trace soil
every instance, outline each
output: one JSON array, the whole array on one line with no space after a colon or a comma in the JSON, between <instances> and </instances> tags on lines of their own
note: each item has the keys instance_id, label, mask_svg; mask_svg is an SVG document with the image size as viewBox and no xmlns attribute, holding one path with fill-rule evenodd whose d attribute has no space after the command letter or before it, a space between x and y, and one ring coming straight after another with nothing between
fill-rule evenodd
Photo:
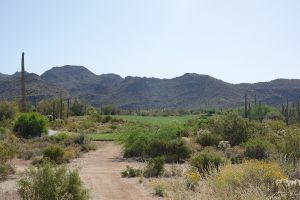
<instances>
[{"instance_id":1,"label":"soil","mask_svg":"<svg viewBox=\"0 0 300 200\"><path fill-rule=\"evenodd\" d=\"M158 199L152 195L150 190L146 188L143 184L138 183L138 178L122 178L120 172L125 169L127 165L138 167L143 167L142 163L128 161L123 159L121 153L121 146L112 142L97 142L97 150L85 154L80 158L76 159L68 165L69 168L74 169L78 169L80 175L85 186L89 189L91 198L93 200L133 200L145 200ZM0 200L15 200L19 199L16 186L16 176L14 175L4 182L0 182ZM14 163L17 173L23 171L29 167L29 161L14 160Z\"/></svg>"}]
</instances>

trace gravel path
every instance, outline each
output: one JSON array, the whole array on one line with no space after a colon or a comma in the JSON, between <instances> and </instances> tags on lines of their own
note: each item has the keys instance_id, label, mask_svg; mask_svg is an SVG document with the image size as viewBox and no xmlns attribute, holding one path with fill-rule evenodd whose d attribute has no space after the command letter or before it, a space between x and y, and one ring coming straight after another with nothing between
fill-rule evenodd
<instances>
[{"instance_id":1,"label":"gravel path","mask_svg":"<svg viewBox=\"0 0 300 200\"><path fill-rule=\"evenodd\" d=\"M111 142L98 142L99 147L96 151L85 154L85 156L76 160L72 163L73 166L77 166L80 170L79 171L80 175L86 186L90 191L92 200L133 200L148 200L155 199L151 194L151 192L144 188L142 184L139 184L137 178L127 179L129 178L121 178L120 172L126 168L126 165L141 167L140 163L123 161L121 154L121 146Z\"/></svg>"},{"instance_id":2,"label":"gravel path","mask_svg":"<svg viewBox=\"0 0 300 200\"><path fill-rule=\"evenodd\" d=\"M98 150L84 154L83 157L76 159L67 166L72 169L78 169L81 177L85 185L90 191L91 199L94 200L149 200L156 199L149 190L139 183L137 178L121 178L120 172L125 169L127 165L138 167L142 167L142 163L123 161L121 154L121 146L112 142L97 142ZM19 200L16 187L16 176L12 176L6 181L0 183L0 200ZM14 164L18 173L19 172L25 170L29 165L29 161L14 160Z\"/></svg>"}]
</instances>

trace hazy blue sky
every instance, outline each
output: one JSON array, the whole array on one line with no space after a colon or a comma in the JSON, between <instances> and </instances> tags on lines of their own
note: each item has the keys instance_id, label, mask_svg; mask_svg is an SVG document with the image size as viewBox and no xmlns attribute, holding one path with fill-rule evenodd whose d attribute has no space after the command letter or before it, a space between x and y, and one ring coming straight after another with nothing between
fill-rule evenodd
<instances>
[{"instance_id":1,"label":"hazy blue sky","mask_svg":"<svg viewBox=\"0 0 300 200\"><path fill-rule=\"evenodd\" d=\"M0 72L10 74L20 69L20 59L22 50L26 53L26 67L28 71L40 74L51 67L72 64L85 66L96 74L109 73L117 73L124 77L128 75L165 78L177 77L187 72L207 74L231 83L264 81L279 78L300 78L300 0L117 0L8 0L0 0Z\"/></svg>"}]
</instances>

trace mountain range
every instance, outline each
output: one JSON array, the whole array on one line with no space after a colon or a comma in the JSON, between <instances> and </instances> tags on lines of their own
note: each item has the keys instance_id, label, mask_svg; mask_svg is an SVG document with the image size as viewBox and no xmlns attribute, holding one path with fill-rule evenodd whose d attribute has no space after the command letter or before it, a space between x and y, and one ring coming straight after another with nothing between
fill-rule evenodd
<instances>
[{"instance_id":1,"label":"mountain range","mask_svg":"<svg viewBox=\"0 0 300 200\"><path fill-rule=\"evenodd\" d=\"M250 101L254 102L254 95L257 95L257 100L274 106L280 106L288 98L292 101L296 101L296 97L300 92L300 80L296 79L278 79L268 82L263 82L251 84L246 83L238 84L231 84L207 75L203 75L192 73L187 73L179 77L168 79L149 78L128 76L124 78L115 74L108 74L96 75L83 66L75 66L67 65L60 67L55 67L45 72L41 76L31 73L26 73L25 77L26 83L26 92L29 99L35 101L47 98L61 96L65 98L77 98L97 107L109 104L113 104L125 109L158 108L177 109L181 108L185 109L204 108L230 108L243 105L245 92L247 93ZM20 95L20 72L12 75L0 74L0 99L18 99Z\"/></svg>"}]
</instances>

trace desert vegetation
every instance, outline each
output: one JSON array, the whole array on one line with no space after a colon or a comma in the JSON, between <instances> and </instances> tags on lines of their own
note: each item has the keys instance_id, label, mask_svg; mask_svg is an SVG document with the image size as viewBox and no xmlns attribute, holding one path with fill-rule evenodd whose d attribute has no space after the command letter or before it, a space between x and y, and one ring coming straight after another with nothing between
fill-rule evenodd
<instances>
[{"instance_id":1,"label":"desert vegetation","mask_svg":"<svg viewBox=\"0 0 300 200\"><path fill-rule=\"evenodd\" d=\"M113 141L122 146L122 155L125 160L130 160L137 165L129 166L121 170L120 177L127 178L137 178L138 182L143 184L153 189L153 194L168 199L221 199L225 196L229 199L297 199L300 194L298 183L299 175L300 144L299 101L293 105L288 101L279 108L268 106L256 101L251 105L248 98L245 94L245 104L242 108L223 110L200 110L195 111L171 110L158 111L154 110L144 110L128 111L119 109L112 105L108 105L99 109L78 100L63 99L62 97L42 100L34 105L27 101L23 103L26 107L20 107L17 102L7 101L0 102L0 162L0 178L2 182L15 173L11 160L18 159L30 161L32 166L17 176L18 193L21 199L73 199L83 200L89 198L89 192L84 186L77 171L67 169L66 164L88 152L95 150L96 146L92 141Z\"/></svg>"}]
</instances>

